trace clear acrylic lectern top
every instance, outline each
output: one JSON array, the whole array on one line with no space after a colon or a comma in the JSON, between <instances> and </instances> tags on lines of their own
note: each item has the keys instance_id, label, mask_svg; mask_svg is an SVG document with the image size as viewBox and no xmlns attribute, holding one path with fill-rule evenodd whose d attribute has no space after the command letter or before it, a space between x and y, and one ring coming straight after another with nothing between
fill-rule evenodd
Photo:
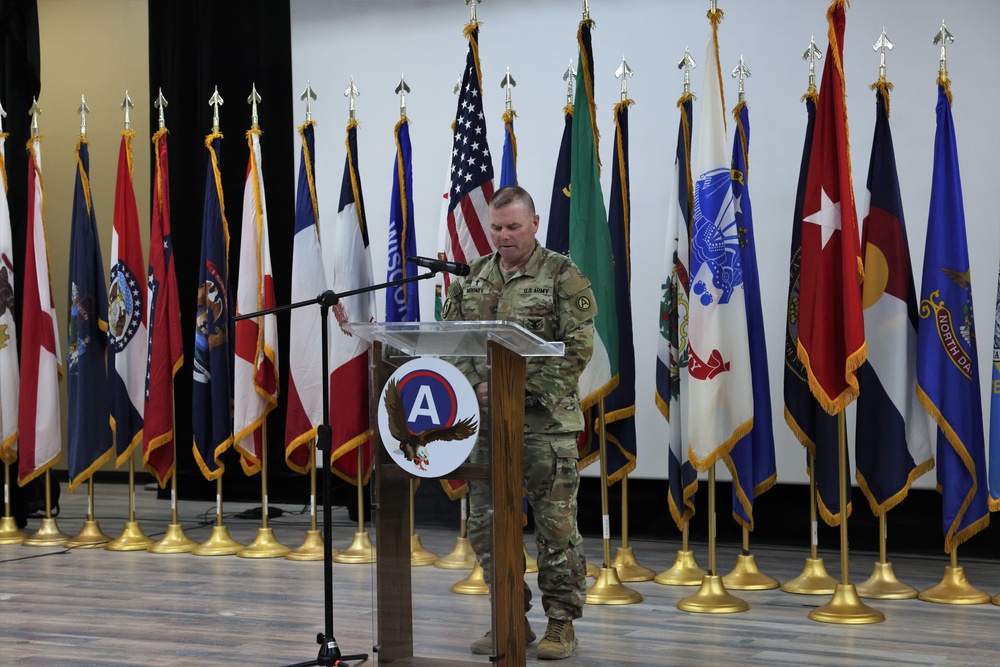
<instances>
[{"instance_id":1,"label":"clear acrylic lectern top","mask_svg":"<svg viewBox=\"0 0 1000 667\"><path fill-rule=\"evenodd\" d=\"M453 357L485 357L487 353L487 341L494 340L523 357L564 356L564 343L545 341L518 324L505 321L431 321L418 322L344 323L343 328L370 342L378 341L406 356Z\"/></svg>"}]
</instances>

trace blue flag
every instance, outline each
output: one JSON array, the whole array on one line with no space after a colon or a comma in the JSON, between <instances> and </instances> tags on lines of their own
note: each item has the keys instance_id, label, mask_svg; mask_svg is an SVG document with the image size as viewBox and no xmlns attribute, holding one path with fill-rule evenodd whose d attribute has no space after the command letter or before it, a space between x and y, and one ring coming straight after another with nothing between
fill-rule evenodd
<instances>
[{"instance_id":1,"label":"blue flag","mask_svg":"<svg viewBox=\"0 0 1000 667\"><path fill-rule=\"evenodd\" d=\"M228 226L223 208L218 158L222 134L212 134L205 140L209 153L206 171L206 184L202 228L202 241L197 298L194 362L194 381L192 385L194 456L207 480L217 479L225 470L220 456L233 445L233 382L232 299L228 269Z\"/></svg>"},{"instance_id":2,"label":"blue flag","mask_svg":"<svg viewBox=\"0 0 1000 667\"><path fill-rule=\"evenodd\" d=\"M807 373L797 355L801 256L801 225L805 188L810 160L816 112L816 95L806 96L807 125L794 207L789 269L789 283L786 325L784 379L784 413L786 422L798 440L816 459L816 466L809 473L815 476L820 516L830 525L839 525L840 508L837 453L838 449L838 431L837 418L828 414L817 402L809 387ZM852 507L848 501L848 515ZM807 468L811 462L807 456Z\"/></svg>"},{"instance_id":3,"label":"blue flag","mask_svg":"<svg viewBox=\"0 0 1000 667\"><path fill-rule=\"evenodd\" d=\"M573 115L573 104L568 104L564 110L564 127L555 171L549 215L545 246L549 249L562 254L569 254L569 223L572 137Z\"/></svg>"},{"instance_id":4,"label":"blue flag","mask_svg":"<svg viewBox=\"0 0 1000 667\"><path fill-rule=\"evenodd\" d=\"M863 298L865 330L878 333L867 340L867 360L858 370L857 427L855 441L858 482L876 516L882 515L905 498L912 482L934 466L931 444L935 424L917 401L915 364L918 320L916 298L888 114L888 83L882 79L876 86L876 122L867 183L868 200L862 243L866 274L872 278L863 283Z\"/></svg>"},{"instance_id":5,"label":"blue flag","mask_svg":"<svg viewBox=\"0 0 1000 667\"><path fill-rule=\"evenodd\" d=\"M618 360L619 384L605 397L605 415L607 444L606 453L607 457L606 466L608 483L613 484L628 475L636 466L635 391L635 364L630 287L631 274L630 255L630 217L628 109L633 100L624 100L615 105L615 122L616 138L613 154L613 170L610 200L608 208L608 222L614 266L613 272L615 287L614 303L618 325Z\"/></svg>"},{"instance_id":6,"label":"blue flag","mask_svg":"<svg viewBox=\"0 0 1000 667\"><path fill-rule=\"evenodd\" d=\"M1000 271L998 271L998 285L996 307L996 321L993 345L990 420L989 460L990 464L989 471L990 511L1000 511Z\"/></svg>"},{"instance_id":7,"label":"blue flag","mask_svg":"<svg viewBox=\"0 0 1000 667\"><path fill-rule=\"evenodd\" d=\"M91 196L89 177L89 151L86 139L80 138L77 144L77 165L73 204L70 251L68 332L66 355L68 388L68 436L69 490L73 491L80 483L84 482L111 457L114 451L109 417L110 411L107 370L105 359L107 348L107 297L102 256Z\"/></svg>"},{"instance_id":8,"label":"blue flag","mask_svg":"<svg viewBox=\"0 0 1000 667\"><path fill-rule=\"evenodd\" d=\"M740 241L740 254L746 298L746 319L749 338L754 420L752 430L737 442L726 458L726 463L733 478L733 512L735 520L750 531L754 529L753 504L755 498L773 486L776 480L776 468L764 328L752 217L751 202L748 189L748 156L750 136L749 110L745 103L740 102L734 110L736 122L731 173L731 184L735 206L735 221Z\"/></svg>"},{"instance_id":9,"label":"blue flag","mask_svg":"<svg viewBox=\"0 0 1000 667\"><path fill-rule=\"evenodd\" d=\"M917 360L918 398L937 423L937 481L942 494L945 551L949 553L970 537L989 525L989 512L982 410L978 369L970 269L961 183L949 90L939 84L930 206L919 306L921 322L918 332Z\"/></svg>"},{"instance_id":10,"label":"blue flag","mask_svg":"<svg viewBox=\"0 0 1000 667\"><path fill-rule=\"evenodd\" d=\"M416 268L407 262L407 258L417 255L414 221L412 166L412 153L409 132L408 119L404 117L396 124L394 132L397 149L393 172L392 198L390 208L387 282L411 276ZM386 295L385 322L414 322L420 320L417 282L412 282L404 285L387 288Z\"/></svg>"},{"instance_id":11,"label":"blue flag","mask_svg":"<svg viewBox=\"0 0 1000 667\"><path fill-rule=\"evenodd\" d=\"M518 184L516 169L517 157L517 145L514 130L514 120L516 113L511 109L507 109L503 115L503 120L505 128L505 136L503 149L499 187L505 187Z\"/></svg>"},{"instance_id":12,"label":"blue flag","mask_svg":"<svg viewBox=\"0 0 1000 667\"><path fill-rule=\"evenodd\" d=\"M698 486L697 474L687 456L683 425L685 415L687 374L686 323L689 285L687 269L690 227L693 208L693 189L691 183L691 117L693 97L688 91L679 100L680 117L674 167L674 174L669 201L664 278L662 282L656 366L656 405L669 424L668 470L669 488L668 502L671 515L679 529L683 529L695 512L693 498Z\"/></svg>"}]
</instances>

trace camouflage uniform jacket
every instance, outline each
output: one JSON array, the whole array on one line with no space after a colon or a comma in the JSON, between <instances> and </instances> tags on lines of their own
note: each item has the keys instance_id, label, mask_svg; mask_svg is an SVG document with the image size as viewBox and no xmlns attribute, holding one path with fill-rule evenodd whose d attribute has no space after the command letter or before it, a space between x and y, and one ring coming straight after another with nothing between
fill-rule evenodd
<instances>
[{"instance_id":1,"label":"camouflage uniform jacket","mask_svg":"<svg viewBox=\"0 0 1000 667\"><path fill-rule=\"evenodd\" d=\"M589 281L569 258L544 248L536 241L535 248L526 265L505 282L498 253L476 259L471 263L469 275L452 283L442 313L443 320L501 320L515 323L546 340L564 342L565 356L528 358L526 365L526 390L538 398L539 406L525 410L525 433L569 433L582 431L584 424L578 393L579 379L592 354L596 304ZM478 358L462 368L474 386L487 379L486 359Z\"/></svg>"}]
</instances>

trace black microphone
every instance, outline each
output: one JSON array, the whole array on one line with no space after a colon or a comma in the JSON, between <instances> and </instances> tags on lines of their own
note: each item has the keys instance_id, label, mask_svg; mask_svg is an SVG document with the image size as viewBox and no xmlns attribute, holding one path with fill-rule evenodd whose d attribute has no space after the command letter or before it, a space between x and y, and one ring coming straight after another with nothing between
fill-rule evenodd
<instances>
[{"instance_id":1,"label":"black microphone","mask_svg":"<svg viewBox=\"0 0 1000 667\"><path fill-rule=\"evenodd\" d=\"M416 265L424 267L436 272L444 271L459 276L467 276L470 272L470 268L468 264L457 262L453 262L417 256L407 257L407 261Z\"/></svg>"}]
</instances>

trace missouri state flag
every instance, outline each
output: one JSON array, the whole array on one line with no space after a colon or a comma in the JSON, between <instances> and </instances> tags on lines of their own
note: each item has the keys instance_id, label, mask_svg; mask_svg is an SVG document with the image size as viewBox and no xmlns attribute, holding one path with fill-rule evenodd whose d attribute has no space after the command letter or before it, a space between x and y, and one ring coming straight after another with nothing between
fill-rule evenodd
<instances>
[{"instance_id":1,"label":"missouri state flag","mask_svg":"<svg viewBox=\"0 0 1000 667\"><path fill-rule=\"evenodd\" d=\"M148 340L147 377L144 413L143 462L146 470L154 475L161 487L165 486L175 467L174 412L174 378L183 364L183 349L178 292L173 253L170 212L169 170L166 128L161 128L152 137L154 148L154 172L148 278L148 297L147 314Z\"/></svg>"},{"instance_id":2,"label":"missouri state flag","mask_svg":"<svg viewBox=\"0 0 1000 667\"><path fill-rule=\"evenodd\" d=\"M287 404L285 439L285 458L289 467L298 472L306 472L309 466L310 452L315 445L318 426L322 423L323 411L322 399L323 385L321 358L321 325L320 310L317 306L292 309L290 314ZM320 239L319 214L315 176L315 122L310 120L298 128L302 145L296 196L293 245L291 301L295 303L315 298L326 291L327 284Z\"/></svg>"},{"instance_id":3,"label":"missouri state flag","mask_svg":"<svg viewBox=\"0 0 1000 667\"><path fill-rule=\"evenodd\" d=\"M702 107L694 172L694 208L691 227L688 350L689 402L688 408L689 458L698 471L706 471L730 451L738 440L748 433L753 425L752 379L747 331L746 299L740 247L740 236L736 225L730 168L731 159L726 146L725 110L717 55L720 12L710 12L712 29L704 62L706 74L701 99Z\"/></svg>"},{"instance_id":4,"label":"missouri state flag","mask_svg":"<svg viewBox=\"0 0 1000 667\"><path fill-rule=\"evenodd\" d=\"M918 318L916 297L889 119L889 85L876 83L876 121L867 182L867 201L862 239L865 275L863 287L864 325L867 336L867 359L858 370L859 396L857 401L855 447L858 482L874 514L880 516L904 499L912 483L934 465L932 449L934 422L917 401L916 355Z\"/></svg>"},{"instance_id":5,"label":"missouri state flag","mask_svg":"<svg viewBox=\"0 0 1000 667\"><path fill-rule=\"evenodd\" d=\"M76 172L71 225L66 358L68 409L67 451L69 470L69 491L73 490L110 459L114 451L109 415L108 374L105 358L108 348L108 305L103 262L91 193L89 174L89 147L85 138L80 136L76 149Z\"/></svg>"},{"instance_id":6,"label":"missouri state flag","mask_svg":"<svg viewBox=\"0 0 1000 667\"><path fill-rule=\"evenodd\" d=\"M51 284L44 217L44 197L41 166L41 137L35 136L28 143L28 200L21 338L20 391L18 410L19 439L18 446L18 484L23 486L52 467L59 460L62 439L58 384L62 374L61 355Z\"/></svg>"},{"instance_id":7,"label":"missouri state flag","mask_svg":"<svg viewBox=\"0 0 1000 667\"><path fill-rule=\"evenodd\" d=\"M276 314L272 313L254 318L238 320L235 325L234 392L234 444L241 454L241 464L246 474L254 474L260 471L262 457L266 455L265 441L266 416L277 406L278 388L278 346ZM239 278L237 296L237 314L246 314L274 308L276 304L271 267L267 212L261 160L260 130L255 128L247 132L249 158L243 200Z\"/></svg>"},{"instance_id":8,"label":"missouri state flag","mask_svg":"<svg viewBox=\"0 0 1000 667\"><path fill-rule=\"evenodd\" d=\"M949 553L970 537L989 525L989 513L985 449L971 278L961 181L948 80L939 80L936 129L929 215L920 294L917 352L917 391L920 402L937 423L936 464L938 486L942 495L942 514L945 551Z\"/></svg>"},{"instance_id":9,"label":"missouri state flag","mask_svg":"<svg viewBox=\"0 0 1000 667\"><path fill-rule=\"evenodd\" d=\"M108 375L110 390L112 427L115 432L116 465L120 466L127 461L143 436L143 417L146 381L147 342L146 308L147 289L145 264L143 259L136 203L132 179L132 140L135 131L124 130L120 144L115 199L110 278L108 290Z\"/></svg>"},{"instance_id":10,"label":"missouri state flag","mask_svg":"<svg viewBox=\"0 0 1000 667\"><path fill-rule=\"evenodd\" d=\"M0 460L8 464L15 463L17 456L19 377L19 368L17 352L17 334L14 316L14 274L12 230L7 197L7 177L5 155L6 133L0 132L0 184L4 188L0 195Z\"/></svg>"}]
</instances>

